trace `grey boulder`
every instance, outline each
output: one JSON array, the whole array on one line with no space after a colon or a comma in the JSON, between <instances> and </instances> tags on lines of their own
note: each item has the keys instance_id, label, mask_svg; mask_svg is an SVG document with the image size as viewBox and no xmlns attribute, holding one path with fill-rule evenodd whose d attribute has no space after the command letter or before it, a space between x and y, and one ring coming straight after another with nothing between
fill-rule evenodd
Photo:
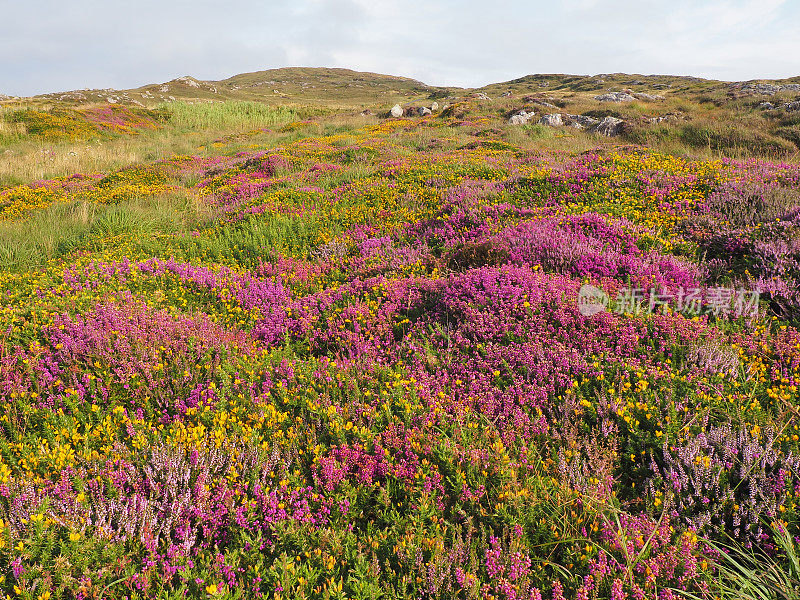
<instances>
[{"instance_id":1,"label":"grey boulder","mask_svg":"<svg viewBox=\"0 0 800 600\"><path fill-rule=\"evenodd\" d=\"M615 117L607 116L597 125L591 130L598 134L610 137L616 136L622 133L624 126L624 121Z\"/></svg>"},{"instance_id":2,"label":"grey boulder","mask_svg":"<svg viewBox=\"0 0 800 600\"><path fill-rule=\"evenodd\" d=\"M560 126L564 124L561 114L557 113L552 114L548 114L541 117L539 124L547 126Z\"/></svg>"},{"instance_id":3,"label":"grey boulder","mask_svg":"<svg viewBox=\"0 0 800 600\"><path fill-rule=\"evenodd\" d=\"M524 110L521 110L509 118L508 123L512 125L523 125L528 123L534 115L534 112L528 112Z\"/></svg>"},{"instance_id":4,"label":"grey boulder","mask_svg":"<svg viewBox=\"0 0 800 600\"><path fill-rule=\"evenodd\" d=\"M608 92L608 93L600 95L594 97L595 100L602 102L630 102L635 100L636 98L632 95L626 92Z\"/></svg>"}]
</instances>

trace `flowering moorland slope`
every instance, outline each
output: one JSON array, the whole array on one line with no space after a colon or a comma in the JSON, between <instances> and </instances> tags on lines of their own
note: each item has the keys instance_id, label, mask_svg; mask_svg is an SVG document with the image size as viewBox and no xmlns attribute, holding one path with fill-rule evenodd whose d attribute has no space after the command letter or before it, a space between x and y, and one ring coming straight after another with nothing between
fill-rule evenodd
<instances>
[{"instance_id":1,"label":"flowering moorland slope","mask_svg":"<svg viewBox=\"0 0 800 600\"><path fill-rule=\"evenodd\" d=\"M798 425L800 226L800 166L762 161L693 161L634 147L583 153L526 150L503 141L488 119L430 117L386 121L271 146L218 144L216 156L181 156L106 173L78 175L0 190L0 219L19 228L42 212L67 205L124 210L132 202L181 193L206 207L204 221L172 233L110 224L59 250L42 267L7 264L0 272L0 587L9 597L30 598L615 598L715 597L721 556L710 541L735 542L780 565L789 539L799 535ZM607 309L590 315L578 301L586 283L611 299ZM293 123L284 129L316 128L315 123Z\"/></svg>"}]
</instances>

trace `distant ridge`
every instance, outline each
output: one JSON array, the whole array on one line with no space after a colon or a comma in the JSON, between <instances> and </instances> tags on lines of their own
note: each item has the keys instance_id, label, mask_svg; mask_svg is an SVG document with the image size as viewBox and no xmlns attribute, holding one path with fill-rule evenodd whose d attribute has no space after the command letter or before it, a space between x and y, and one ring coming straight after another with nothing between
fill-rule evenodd
<instances>
[{"instance_id":1,"label":"distant ridge","mask_svg":"<svg viewBox=\"0 0 800 600\"><path fill-rule=\"evenodd\" d=\"M589 75L549 74L532 74L476 88L464 88L430 85L412 78L339 68L305 67L285 67L238 74L221 80L202 80L189 75L184 75L163 83L156 83L126 90L104 89L89 89L50 93L23 99L0 95L0 101L25 100L40 100L70 104L115 103L149 106L171 101L217 101L230 100L255 101L270 104L296 104L325 106L335 108L364 108L389 107L396 103L405 104L426 99L482 93L492 97L517 95L521 97L549 92L572 93L599 93L629 89L641 93L663 93L698 96L711 94L724 99L734 99L746 96L768 96L780 91L793 92L800 83L800 76L777 80L762 79L737 82L730 82L687 76L629 74L620 73Z\"/></svg>"}]
</instances>

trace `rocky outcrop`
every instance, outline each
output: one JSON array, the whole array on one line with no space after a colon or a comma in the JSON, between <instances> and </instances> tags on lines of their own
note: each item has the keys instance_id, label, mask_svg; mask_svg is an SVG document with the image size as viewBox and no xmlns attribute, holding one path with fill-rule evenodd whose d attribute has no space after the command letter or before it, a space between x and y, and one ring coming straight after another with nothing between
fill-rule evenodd
<instances>
[{"instance_id":1,"label":"rocky outcrop","mask_svg":"<svg viewBox=\"0 0 800 600\"><path fill-rule=\"evenodd\" d=\"M781 84L759 83L750 83L744 84L740 83L732 84L732 88L745 95L767 95L771 96L777 93L784 92L800 92L800 84Z\"/></svg>"},{"instance_id":2,"label":"rocky outcrop","mask_svg":"<svg viewBox=\"0 0 800 600\"><path fill-rule=\"evenodd\" d=\"M645 93L634 93L633 96L637 99L642 101L653 102L665 100L664 96Z\"/></svg>"},{"instance_id":3,"label":"rocky outcrop","mask_svg":"<svg viewBox=\"0 0 800 600\"><path fill-rule=\"evenodd\" d=\"M523 109L511 115L509 119L508 118L508 123L512 125L523 125L528 123L535 114L532 110L529 112Z\"/></svg>"},{"instance_id":4,"label":"rocky outcrop","mask_svg":"<svg viewBox=\"0 0 800 600\"><path fill-rule=\"evenodd\" d=\"M674 123L685 119L686 118L678 114L672 113L666 113L668 114L661 115L654 117L645 117L644 120L645 122L653 124L658 124L663 122L667 122Z\"/></svg>"},{"instance_id":5,"label":"rocky outcrop","mask_svg":"<svg viewBox=\"0 0 800 600\"><path fill-rule=\"evenodd\" d=\"M552 114L547 114L541 117L539 124L547 126L560 126L564 124L563 120L562 115L558 113Z\"/></svg>"},{"instance_id":6,"label":"rocky outcrop","mask_svg":"<svg viewBox=\"0 0 800 600\"><path fill-rule=\"evenodd\" d=\"M624 129L624 121L615 117L607 116L591 130L595 133L609 137L620 135Z\"/></svg>"},{"instance_id":7,"label":"rocky outcrop","mask_svg":"<svg viewBox=\"0 0 800 600\"><path fill-rule=\"evenodd\" d=\"M174 80L175 83L179 83L195 88L200 88L200 83L192 78L188 76L184 76L178 78Z\"/></svg>"},{"instance_id":8,"label":"rocky outcrop","mask_svg":"<svg viewBox=\"0 0 800 600\"><path fill-rule=\"evenodd\" d=\"M600 95L594 97L595 100L602 102L631 102L636 99L633 95L623 91L624 92L610 92Z\"/></svg>"},{"instance_id":9,"label":"rocky outcrop","mask_svg":"<svg viewBox=\"0 0 800 600\"><path fill-rule=\"evenodd\" d=\"M600 120L593 117L582 115L567 115L567 120L573 125L579 125L579 128L590 128L595 126L599 124Z\"/></svg>"}]
</instances>

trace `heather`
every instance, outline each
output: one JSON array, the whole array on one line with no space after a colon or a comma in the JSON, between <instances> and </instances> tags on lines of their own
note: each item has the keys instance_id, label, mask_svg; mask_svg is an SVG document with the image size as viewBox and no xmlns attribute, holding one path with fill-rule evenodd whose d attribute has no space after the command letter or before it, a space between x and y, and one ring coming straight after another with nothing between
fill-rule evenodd
<instances>
[{"instance_id":1,"label":"heather","mask_svg":"<svg viewBox=\"0 0 800 600\"><path fill-rule=\"evenodd\" d=\"M342 127L322 117L265 126L217 140L210 148L104 171L20 183L0 190L0 349L0 588L12 598L321 598L640 599L715 598L728 593L737 551L749 556L748 569L769 564L789 575L800 533L797 387L800 374L798 167L790 163L680 157L641 147L598 147L589 152L524 148L467 102L440 116L366 121ZM590 315L579 309L584 284L627 302ZM740 314L728 289L758 291L758 303ZM661 298L682 298L691 290L695 311L682 310ZM183 106L187 119L210 119L207 112Z\"/></svg>"}]
</instances>

